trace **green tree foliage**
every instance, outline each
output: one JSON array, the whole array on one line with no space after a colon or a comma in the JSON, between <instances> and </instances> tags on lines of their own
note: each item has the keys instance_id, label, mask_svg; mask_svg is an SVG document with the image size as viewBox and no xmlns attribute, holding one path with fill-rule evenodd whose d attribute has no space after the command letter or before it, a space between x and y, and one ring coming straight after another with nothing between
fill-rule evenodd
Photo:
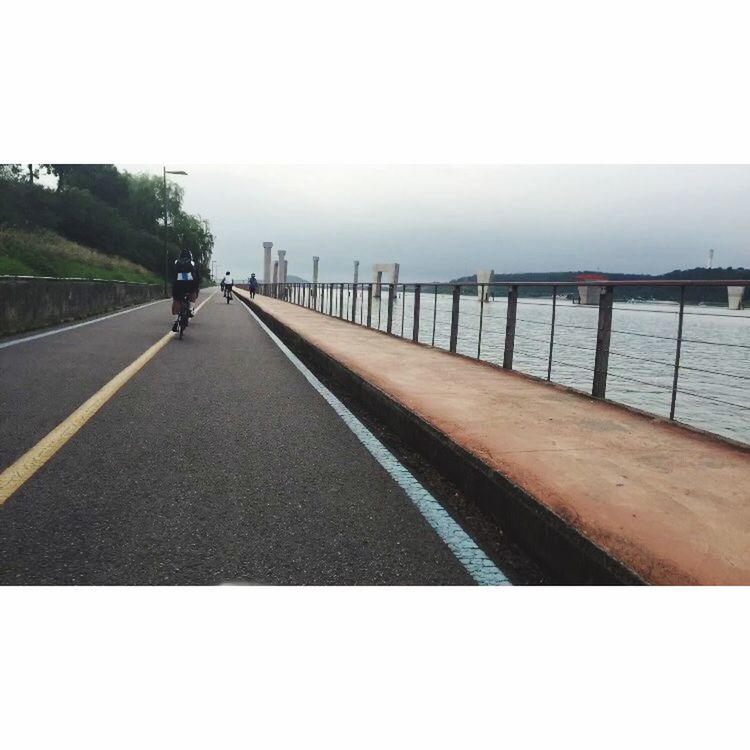
<instances>
[{"instance_id":1,"label":"green tree foliage","mask_svg":"<svg viewBox=\"0 0 750 750\"><path fill-rule=\"evenodd\" d=\"M23 179L23 169L22 165L16 164L0 164L0 180L13 181L18 181Z\"/></svg>"},{"instance_id":2,"label":"green tree foliage","mask_svg":"<svg viewBox=\"0 0 750 750\"><path fill-rule=\"evenodd\" d=\"M70 240L111 255L119 255L160 274L164 272L164 240L166 231L168 256L170 263L184 247L191 251L204 276L208 279L214 239L207 221L198 216L187 214L182 207L184 192L179 185L167 181L166 196L168 223L165 229L163 179L157 176L121 172L113 165L80 165L47 164L38 166L58 178L57 190L53 190L30 182L28 165L0 165L0 225L50 229Z\"/></svg>"},{"instance_id":3,"label":"green tree foliage","mask_svg":"<svg viewBox=\"0 0 750 750\"><path fill-rule=\"evenodd\" d=\"M58 191L63 191L69 188L77 188L88 191L95 197L110 205L118 207L123 206L127 203L129 190L127 177L120 173L114 165L105 164L99 165L80 165L48 164L43 166L49 174L54 174L58 179Z\"/></svg>"}]
</instances>

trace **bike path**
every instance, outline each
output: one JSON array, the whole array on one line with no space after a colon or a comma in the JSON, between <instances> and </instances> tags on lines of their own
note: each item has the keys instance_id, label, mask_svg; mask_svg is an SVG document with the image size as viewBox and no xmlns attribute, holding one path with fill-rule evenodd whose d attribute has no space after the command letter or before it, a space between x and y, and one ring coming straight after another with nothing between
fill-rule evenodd
<instances>
[{"instance_id":1,"label":"bike path","mask_svg":"<svg viewBox=\"0 0 750 750\"><path fill-rule=\"evenodd\" d=\"M227 306L218 294L201 310L181 341L173 340L109 400L75 435L0 508L0 583L164 584L211 584L237 582L260 584L470 584L471 578L397 485L237 301ZM117 330L92 326L82 329L93 341L68 341L67 377L75 383L64 391L66 408L73 409L126 360L120 347L106 343L120 338L133 359L165 332L164 318L153 308L111 321L129 324ZM63 360L59 341L74 332L39 340L31 368L24 352L28 392L42 395L58 381L49 372ZM48 414L31 426L12 426L25 443L14 451L26 450L55 418ZM90 360L75 349L78 342L95 359L97 372L92 376ZM23 419L31 412L16 404L13 419ZM12 357L35 341L2 352ZM65 409L55 400L55 417L65 418ZM4 401L14 396L2 383ZM16 373L13 388L20 388L20 373ZM136 332L136 314L144 330Z\"/></svg>"},{"instance_id":2,"label":"bike path","mask_svg":"<svg viewBox=\"0 0 750 750\"><path fill-rule=\"evenodd\" d=\"M17 344L0 348L0 413L3 417L0 432L0 467L6 467L34 445L87 399L169 330L173 321L169 299L130 310L114 317L106 317L82 327L61 327L56 334L24 341L25 336L16 337ZM201 299L212 292L203 289Z\"/></svg>"}]
</instances>

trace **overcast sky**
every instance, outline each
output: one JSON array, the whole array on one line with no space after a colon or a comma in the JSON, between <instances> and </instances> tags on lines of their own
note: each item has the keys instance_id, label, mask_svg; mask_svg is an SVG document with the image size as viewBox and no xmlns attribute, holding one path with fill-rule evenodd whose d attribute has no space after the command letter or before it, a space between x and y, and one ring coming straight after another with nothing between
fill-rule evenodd
<instances>
[{"instance_id":1,"label":"overcast sky","mask_svg":"<svg viewBox=\"0 0 750 750\"><path fill-rule=\"evenodd\" d=\"M365 281L374 262L400 262L402 281L449 279L474 273L481 267L500 272L595 270L614 272L659 273L706 264L709 247L716 250L716 265L750 267L750 166L323 166L199 166L182 163L166 167L189 171L188 177L173 177L185 188L185 209L209 220L216 239L214 255L222 271L230 270L237 278L262 274L263 240L288 253L289 273L310 279L313 254L320 256L321 281L350 280L353 260L360 260L360 279ZM161 166L117 165L129 171L161 173Z\"/></svg>"}]
</instances>

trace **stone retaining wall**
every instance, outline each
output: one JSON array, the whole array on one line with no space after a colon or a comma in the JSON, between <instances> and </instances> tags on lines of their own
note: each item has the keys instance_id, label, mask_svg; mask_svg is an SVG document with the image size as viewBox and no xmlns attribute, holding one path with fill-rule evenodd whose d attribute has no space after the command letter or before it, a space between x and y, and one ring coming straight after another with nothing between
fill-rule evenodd
<instances>
[{"instance_id":1,"label":"stone retaining wall","mask_svg":"<svg viewBox=\"0 0 750 750\"><path fill-rule=\"evenodd\" d=\"M0 277L0 336L27 331L105 313L114 310L163 298L163 287L159 284L147 284L102 280L65 279L34 277Z\"/></svg>"}]
</instances>

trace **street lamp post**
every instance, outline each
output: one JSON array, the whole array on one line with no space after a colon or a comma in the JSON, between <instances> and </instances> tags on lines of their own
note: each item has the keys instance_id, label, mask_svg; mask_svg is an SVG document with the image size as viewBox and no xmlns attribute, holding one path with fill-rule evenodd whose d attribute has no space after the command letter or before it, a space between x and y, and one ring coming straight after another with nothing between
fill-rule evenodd
<instances>
[{"instance_id":1,"label":"street lamp post","mask_svg":"<svg viewBox=\"0 0 750 750\"><path fill-rule=\"evenodd\" d=\"M166 167L163 167L163 182L164 204L164 258L165 262L164 275L164 296L167 297L168 277L168 217L167 194L167 183L166 176L167 174L178 175L187 175L187 172L179 170L177 171L170 171L166 170Z\"/></svg>"}]
</instances>

